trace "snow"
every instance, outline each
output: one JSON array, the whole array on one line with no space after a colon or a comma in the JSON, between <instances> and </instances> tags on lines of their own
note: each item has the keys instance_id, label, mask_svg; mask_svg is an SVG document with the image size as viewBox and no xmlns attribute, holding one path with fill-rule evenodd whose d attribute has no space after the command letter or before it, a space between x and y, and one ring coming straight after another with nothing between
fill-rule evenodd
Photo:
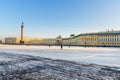
<instances>
[{"instance_id":1,"label":"snow","mask_svg":"<svg viewBox=\"0 0 120 80\"><path fill-rule=\"evenodd\" d=\"M0 62L5 61L11 61L12 59L7 58L3 57L0 56Z\"/></svg>"},{"instance_id":2,"label":"snow","mask_svg":"<svg viewBox=\"0 0 120 80\"><path fill-rule=\"evenodd\" d=\"M0 80L119 80L120 78L120 67L114 67L99 65L95 64L88 64L86 59L90 60L97 56L102 57L118 57L116 56L111 54L111 55L106 54L106 52L112 52L110 53L116 52L114 53L119 52L118 49L108 49L107 47L105 51L105 48L89 48L75 47L71 47L71 49L67 47L64 47L64 50L59 49L59 47L54 47L56 46L50 48L46 46L29 46L7 45L0 45L1 49L0 50L0 57L2 61L0 63ZM61 60L54 60L56 59L63 59ZM81 58L86 60L81 60L80 60ZM45 57L50 57L48 58L43 58ZM67 60L72 60L70 61L65 61ZM92 49L92 51L90 50L88 49ZM77 61L77 63L75 62L73 61ZM102 53L100 52L104 52L105 53ZM84 62L82 63L81 61L82 61ZM41 56L43 57L38 57ZM53 59L48 59L51 58ZM93 63L94 63L94 61L92 62ZM105 54L104 55L101 54ZM7 58L7 62L6 60ZM96 62L98 62L97 60ZM79 60L76 60L77 59Z\"/></svg>"},{"instance_id":3,"label":"snow","mask_svg":"<svg viewBox=\"0 0 120 80\"><path fill-rule=\"evenodd\" d=\"M52 47L46 46L29 46L21 45L23 46L17 45L0 45L0 53L8 53L23 54L35 56L38 56L48 58L57 59L66 60L80 62L93 63L102 65L115 66L120 67L120 48L106 48L98 47L100 48L90 47L72 47L71 45L70 49L67 45L65 48L64 46L62 51L60 48L60 46L50 46ZM1 58L0 56L0 61L3 60L8 60L3 58Z\"/></svg>"}]
</instances>

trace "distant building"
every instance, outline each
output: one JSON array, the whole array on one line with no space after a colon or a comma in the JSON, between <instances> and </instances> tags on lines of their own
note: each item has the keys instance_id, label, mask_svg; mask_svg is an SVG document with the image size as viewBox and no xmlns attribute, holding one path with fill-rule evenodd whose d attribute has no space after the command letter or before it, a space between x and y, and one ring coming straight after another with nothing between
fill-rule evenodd
<instances>
[{"instance_id":1,"label":"distant building","mask_svg":"<svg viewBox=\"0 0 120 80\"><path fill-rule=\"evenodd\" d=\"M7 37L9 38L5 38L5 43L8 44L19 44L21 40L21 38L19 37ZM25 38L25 43L29 42L31 39L32 38Z\"/></svg>"},{"instance_id":2,"label":"distant building","mask_svg":"<svg viewBox=\"0 0 120 80\"><path fill-rule=\"evenodd\" d=\"M17 38L16 38L8 37L10 38L5 38L5 43L8 44L16 44L17 42Z\"/></svg>"},{"instance_id":3,"label":"distant building","mask_svg":"<svg viewBox=\"0 0 120 80\"><path fill-rule=\"evenodd\" d=\"M54 45L55 43L55 38L32 38L24 37L24 44L36 44L47 45L51 44L49 45ZM5 44L19 44L19 43L21 39L20 37L8 37L10 38L5 38Z\"/></svg>"},{"instance_id":4,"label":"distant building","mask_svg":"<svg viewBox=\"0 0 120 80\"><path fill-rule=\"evenodd\" d=\"M34 44L47 45L55 45L55 38L39 38L41 39L37 38L35 39L30 40L27 44Z\"/></svg>"},{"instance_id":5,"label":"distant building","mask_svg":"<svg viewBox=\"0 0 120 80\"><path fill-rule=\"evenodd\" d=\"M120 31L112 31L114 30L110 31L100 32L94 33L90 33L80 34L72 37L66 38L63 39L63 44L67 45L68 44L74 45L85 46L105 46L103 47L108 46L117 46L115 47L120 46Z\"/></svg>"},{"instance_id":6,"label":"distant building","mask_svg":"<svg viewBox=\"0 0 120 80\"><path fill-rule=\"evenodd\" d=\"M99 32L93 33L86 33L77 35L73 35L73 34L69 36L71 37L67 38L62 38L61 36L57 36L57 38L30 38L24 37L24 43L27 44L34 44L38 45L36 44L45 45L65 45L72 46L70 45L81 46L94 46L98 47L96 46L111 47L117 47L119 46L120 48L120 31L112 31L114 30L110 31ZM19 43L21 39L20 37L12 37L8 38L5 38L4 42L7 44L19 44Z\"/></svg>"},{"instance_id":7,"label":"distant building","mask_svg":"<svg viewBox=\"0 0 120 80\"><path fill-rule=\"evenodd\" d=\"M63 43L63 39L60 34L59 36L57 36L55 44L58 45L64 44Z\"/></svg>"},{"instance_id":8,"label":"distant building","mask_svg":"<svg viewBox=\"0 0 120 80\"><path fill-rule=\"evenodd\" d=\"M2 40L0 40L0 45L2 42Z\"/></svg>"}]
</instances>

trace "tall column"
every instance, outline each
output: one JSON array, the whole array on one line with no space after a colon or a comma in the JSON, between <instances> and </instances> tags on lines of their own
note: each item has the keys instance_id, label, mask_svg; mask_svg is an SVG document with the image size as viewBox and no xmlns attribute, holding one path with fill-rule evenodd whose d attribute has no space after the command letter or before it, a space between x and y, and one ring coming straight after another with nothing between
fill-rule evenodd
<instances>
[{"instance_id":1,"label":"tall column","mask_svg":"<svg viewBox=\"0 0 120 80\"><path fill-rule=\"evenodd\" d=\"M24 43L24 23L22 21L21 30L21 37L20 44L23 45Z\"/></svg>"}]
</instances>

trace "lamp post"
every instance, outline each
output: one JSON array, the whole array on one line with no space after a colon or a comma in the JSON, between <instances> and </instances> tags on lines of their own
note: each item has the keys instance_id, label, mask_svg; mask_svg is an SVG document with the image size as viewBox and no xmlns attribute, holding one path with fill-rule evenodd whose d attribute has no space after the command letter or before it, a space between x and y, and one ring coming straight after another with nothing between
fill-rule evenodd
<instances>
[{"instance_id":1,"label":"lamp post","mask_svg":"<svg viewBox=\"0 0 120 80\"><path fill-rule=\"evenodd\" d=\"M70 48L72 41L70 36L69 43L69 48Z\"/></svg>"}]
</instances>

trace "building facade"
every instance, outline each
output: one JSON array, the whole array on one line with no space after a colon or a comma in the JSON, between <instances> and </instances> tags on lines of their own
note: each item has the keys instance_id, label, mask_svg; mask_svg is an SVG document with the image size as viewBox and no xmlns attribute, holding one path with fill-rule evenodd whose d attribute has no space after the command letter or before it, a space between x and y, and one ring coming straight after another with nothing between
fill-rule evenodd
<instances>
[{"instance_id":1,"label":"building facade","mask_svg":"<svg viewBox=\"0 0 120 80\"><path fill-rule=\"evenodd\" d=\"M55 38L30 38L24 37L24 44L29 44L42 45L54 45L56 40ZM8 37L10 38L5 38L5 42L3 43L8 44L20 44L21 38L19 37Z\"/></svg>"},{"instance_id":2,"label":"building facade","mask_svg":"<svg viewBox=\"0 0 120 80\"><path fill-rule=\"evenodd\" d=\"M81 34L77 35L73 35L68 38L62 38L61 36L57 36L57 38L26 38L25 36L24 41L24 43L27 44L33 44L40 45L38 44L43 45L64 45L68 46L72 45L77 46L93 46L100 47L98 46L105 47L120 47L120 31L107 31L105 32L89 33ZM5 38L5 40L4 40L6 44L19 44L19 43L21 39L20 37L12 37L10 38Z\"/></svg>"},{"instance_id":3,"label":"building facade","mask_svg":"<svg viewBox=\"0 0 120 80\"><path fill-rule=\"evenodd\" d=\"M80 34L72 37L66 38L63 39L63 44L65 45L69 45L69 44L73 45L86 46L103 46L106 47L104 46L108 47L106 46L111 47L109 46L113 47L111 46L115 47L113 46L117 47L120 46L120 31L107 31L105 32L91 33Z\"/></svg>"}]
</instances>

